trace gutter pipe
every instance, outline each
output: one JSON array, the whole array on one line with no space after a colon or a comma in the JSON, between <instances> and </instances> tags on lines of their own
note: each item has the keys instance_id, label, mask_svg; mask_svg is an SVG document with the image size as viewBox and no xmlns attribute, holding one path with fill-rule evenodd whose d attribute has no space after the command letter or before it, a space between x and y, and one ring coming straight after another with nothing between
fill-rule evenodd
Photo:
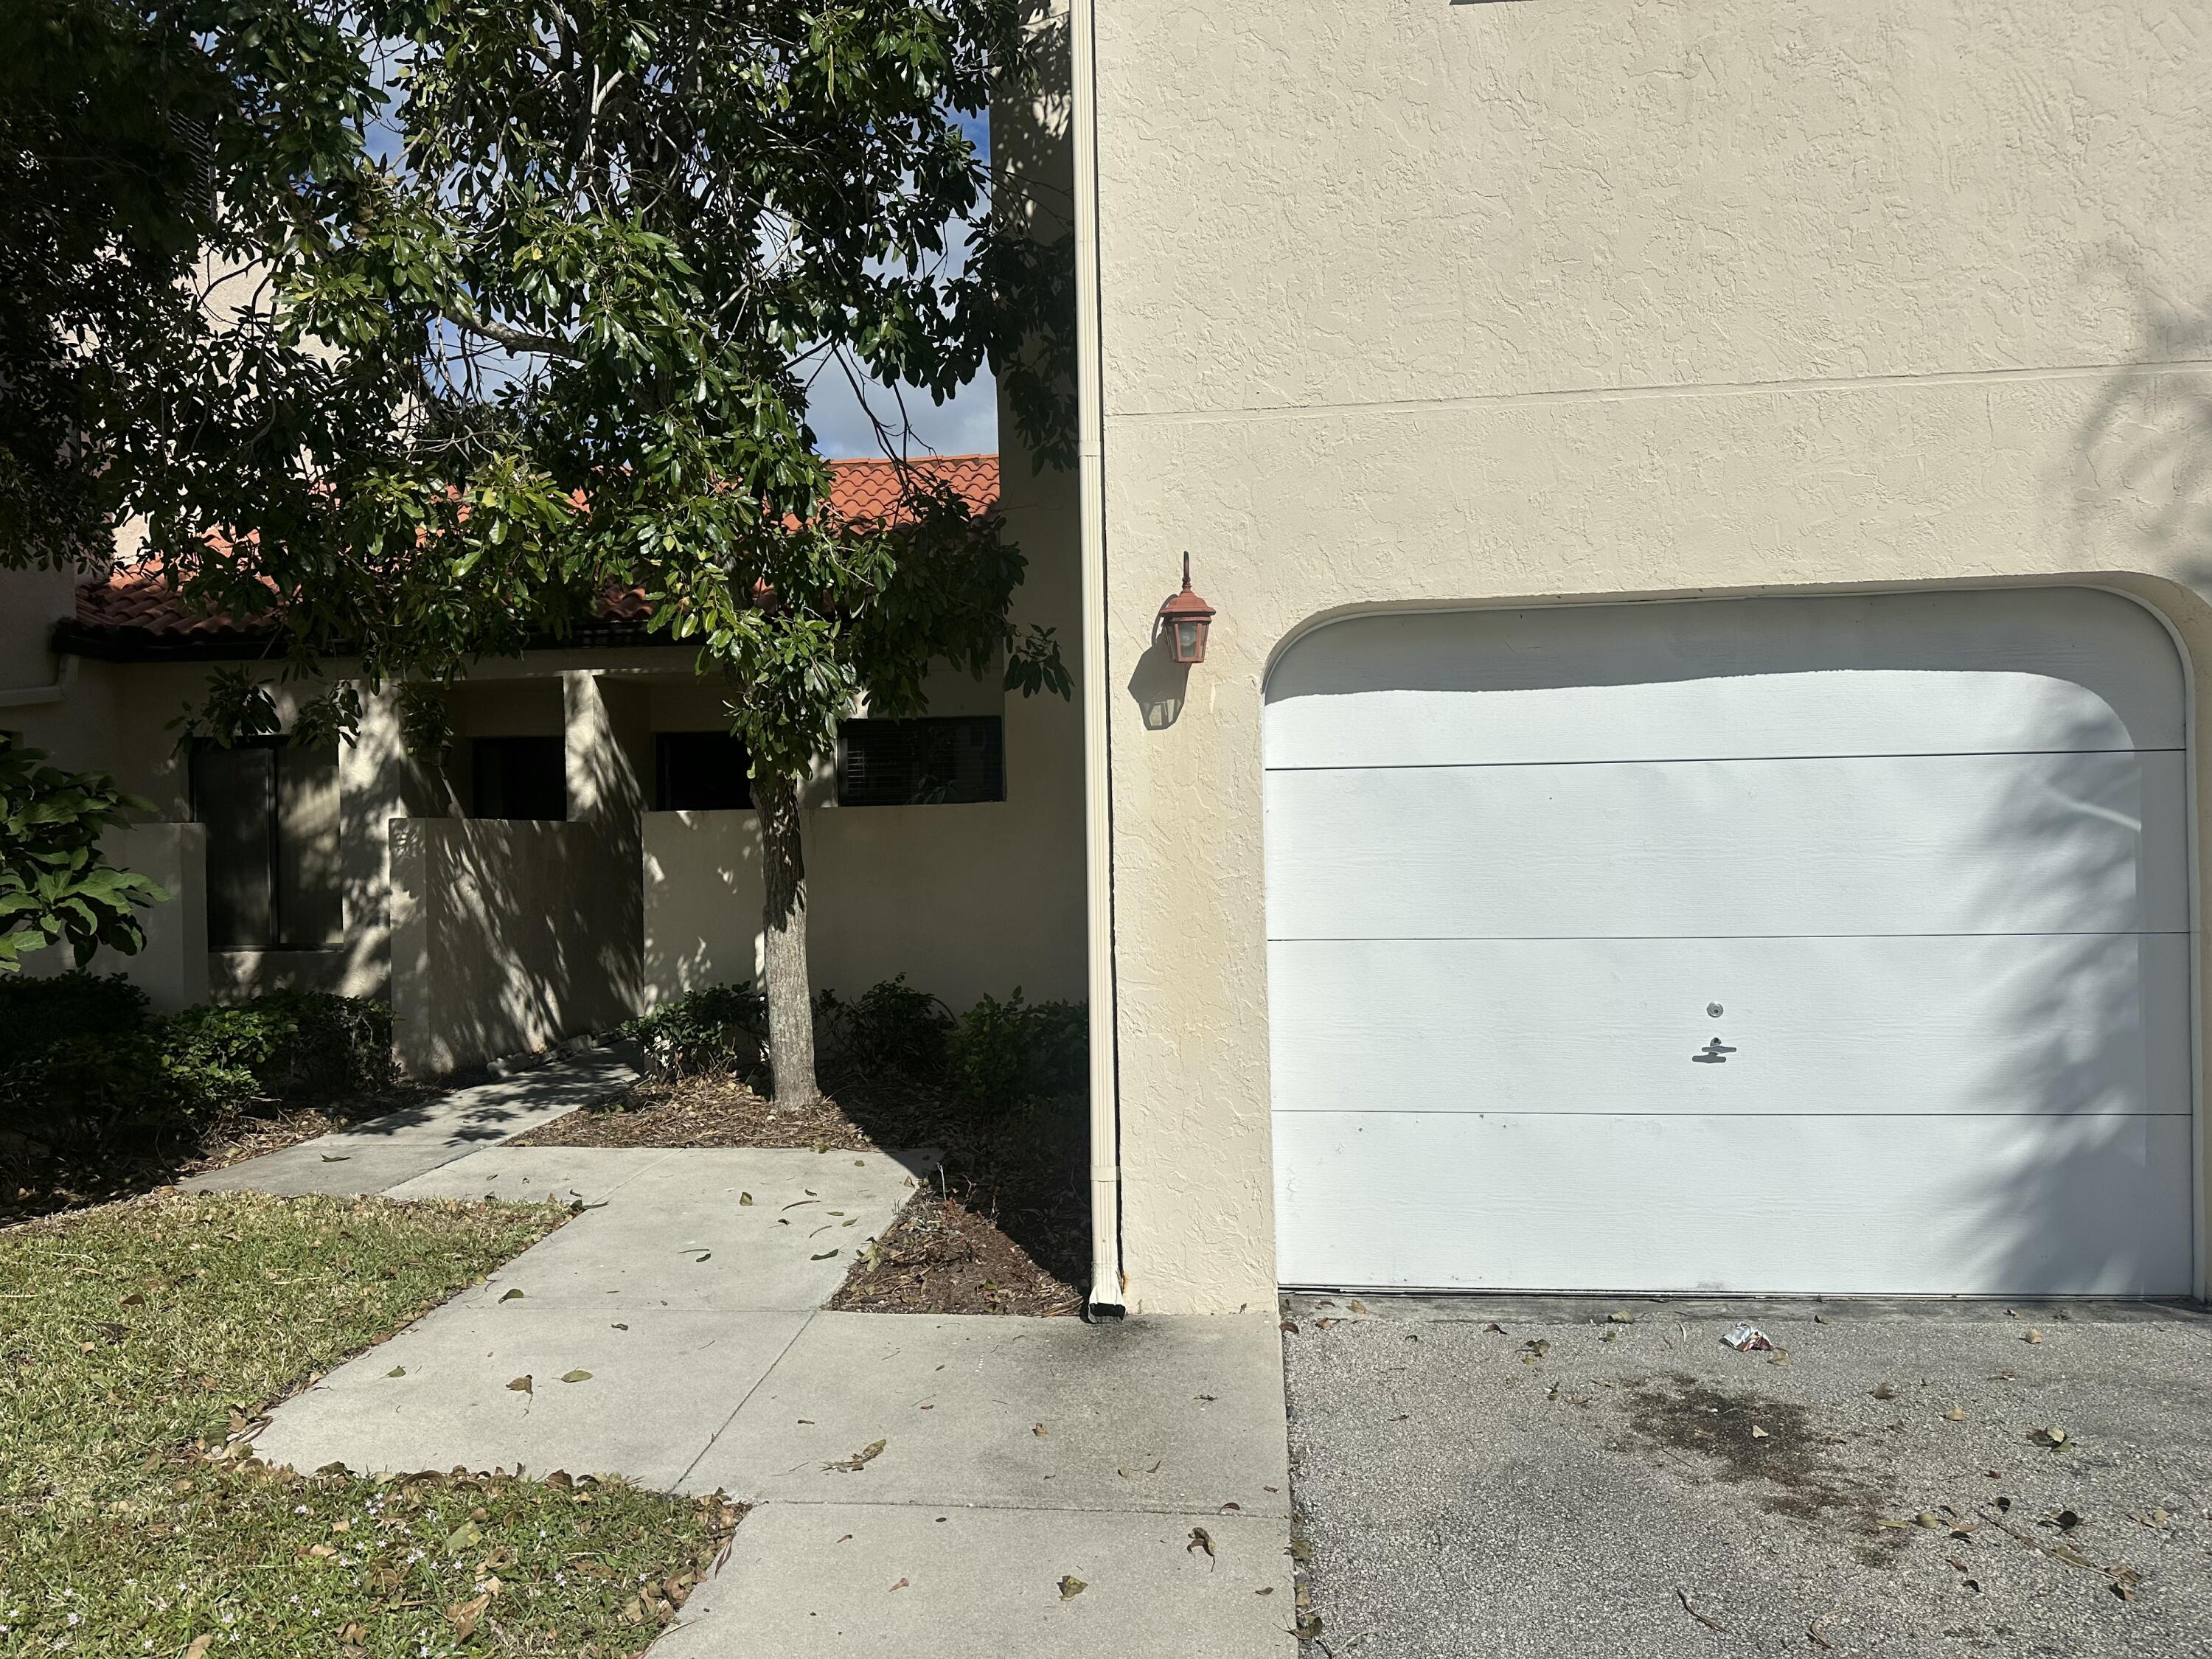
<instances>
[{"instance_id":1,"label":"gutter pipe","mask_svg":"<svg viewBox=\"0 0 2212 1659\"><path fill-rule=\"evenodd\" d=\"M1076 290L1079 524L1085 747L1087 939L1090 997L1091 1201L1093 1267L1086 1318L1121 1318L1127 1295L1121 1252L1120 1141L1112 869L1108 646L1100 304L1095 0L1069 0Z\"/></svg>"}]
</instances>

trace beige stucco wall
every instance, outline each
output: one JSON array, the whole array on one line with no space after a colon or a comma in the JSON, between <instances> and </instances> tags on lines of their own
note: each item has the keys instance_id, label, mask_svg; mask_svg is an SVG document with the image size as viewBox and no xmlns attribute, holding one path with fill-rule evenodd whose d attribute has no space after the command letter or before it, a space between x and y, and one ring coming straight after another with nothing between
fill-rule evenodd
<instances>
[{"instance_id":1,"label":"beige stucco wall","mask_svg":"<svg viewBox=\"0 0 2212 1659\"><path fill-rule=\"evenodd\" d=\"M161 822L140 824L108 833L101 848L111 864L146 876L169 896L140 913L145 935L143 949L129 957L104 947L95 951L85 968L98 975L120 974L146 992L155 1008L170 1012L207 1001L210 992L204 881L205 833L199 824ZM75 966L73 953L61 946L51 946L24 959L24 972L33 976L63 973Z\"/></svg>"},{"instance_id":2,"label":"beige stucco wall","mask_svg":"<svg viewBox=\"0 0 2212 1659\"><path fill-rule=\"evenodd\" d=\"M1517 603L1972 582L2086 580L2135 592L2173 621L2191 656L2202 719L2212 633L2212 23L2183 9L2035 0L1553 0L1456 7L1434 0L1188 6L1136 0L1098 15L1103 381L1114 741L1113 850L1127 1303L1132 1311L1235 1309L1273 1292L1260 771L1261 691L1269 660L1308 623L1370 605ZM1152 619L1188 547L1198 589L1221 609L1208 660L1185 677L1146 653Z\"/></svg>"},{"instance_id":3,"label":"beige stucco wall","mask_svg":"<svg viewBox=\"0 0 2212 1659\"><path fill-rule=\"evenodd\" d=\"M635 866L617 858L600 827L592 823L410 818L391 825L392 1002L397 1052L404 1072L430 1078L495 1058L538 1050L567 1036L605 1029L631 1013L637 939L609 924L623 887L634 887Z\"/></svg>"}]
</instances>

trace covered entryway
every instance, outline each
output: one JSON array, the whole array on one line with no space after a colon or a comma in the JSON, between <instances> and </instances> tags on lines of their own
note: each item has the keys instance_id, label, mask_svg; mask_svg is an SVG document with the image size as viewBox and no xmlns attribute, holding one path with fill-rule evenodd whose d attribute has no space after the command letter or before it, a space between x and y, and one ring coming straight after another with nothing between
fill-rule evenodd
<instances>
[{"instance_id":1,"label":"covered entryway","mask_svg":"<svg viewBox=\"0 0 2212 1659\"><path fill-rule=\"evenodd\" d=\"M2085 589L2050 589L1366 616L1322 627L1292 644L1270 675L1264 716L1268 953L1279 1279L1291 1285L1887 1293L2186 1293L2193 1287L2191 957L2183 670L2162 625L2128 599Z\"/></svg>"}]
</instances>

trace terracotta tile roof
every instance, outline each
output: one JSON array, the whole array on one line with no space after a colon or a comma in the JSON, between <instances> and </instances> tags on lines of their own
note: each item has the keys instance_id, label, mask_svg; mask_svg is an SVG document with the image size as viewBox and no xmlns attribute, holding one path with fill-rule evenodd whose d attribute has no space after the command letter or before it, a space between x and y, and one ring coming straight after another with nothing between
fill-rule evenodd
<instances>
[{"instance_id":1,"label":"terracotta tile roof","mask_svg":"<svg viewBox=\"0 0 2212 1659\"><path fill-rule=\"evenodd\" d=\"M120 565L103 581L79 588L71 635L77 641L102 641L122 646L134 641L179 646L210 647L260 639L267 630L224 618L196 617L163 585L158 564ZM887 459L864 458L833 459L833 509L850 519L882 518L896 510L901 495L897 468ZM996 510L1000 495L998 457L993 453L927 459L914 464L925 475L940 480L965 499L979 516ZM611 593L601 607L605 621L641 623L647 614L641 592Z\"/></svg>"}]
</instances>

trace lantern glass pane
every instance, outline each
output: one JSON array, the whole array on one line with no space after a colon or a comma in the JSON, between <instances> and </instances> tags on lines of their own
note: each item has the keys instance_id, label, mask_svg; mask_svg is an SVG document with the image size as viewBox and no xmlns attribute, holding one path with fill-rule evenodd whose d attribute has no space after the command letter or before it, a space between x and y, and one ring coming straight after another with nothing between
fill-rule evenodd
<instances>
[{"instance_id":1,"label":"lantern glass pane","mask_svg":"<svg viewBox=\"0 0 2212 1659\"><path fill-rule=\"evenodd\" d=\"M1185 621L1176 623L1177 644L1177 657L1184 660L1194 659L1198 643L1198 623Z\"/></svg>"}]
</instances>

